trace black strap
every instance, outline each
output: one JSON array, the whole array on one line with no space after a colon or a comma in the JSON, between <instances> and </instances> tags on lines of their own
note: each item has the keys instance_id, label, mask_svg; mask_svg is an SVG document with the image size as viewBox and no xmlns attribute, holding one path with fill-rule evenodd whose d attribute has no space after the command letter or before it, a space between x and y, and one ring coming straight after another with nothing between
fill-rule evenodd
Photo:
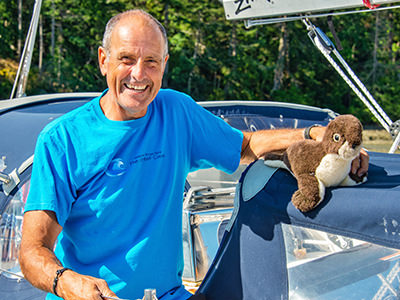
<instances>
[{"instance_id":1,"label":"black strap","mask_svg":"<svg viewBox=\"0 0 400 300\"><path fill-rule=\"evenodd\" d=\"M58 296L57 291L56 293L56 289L58 282L58 281L61 276L66 270L71 270L68 268L63 268L61 269L60 269L56 271L56 275L53 282L53 291L54 295Z\"/></svg>"},{"instance_id":2,"label":"black strap","mask_svg":"<svg viewBox=\"0 0 400 300\"><path fill-rule=\"evenodd\" d=\"M307 139L312 139L310 135L310 130L314 127L319 127L322 125L318 124L314 124L310 126L305 128L304 131L304 138Z\"/></svg>"}]
</instances>

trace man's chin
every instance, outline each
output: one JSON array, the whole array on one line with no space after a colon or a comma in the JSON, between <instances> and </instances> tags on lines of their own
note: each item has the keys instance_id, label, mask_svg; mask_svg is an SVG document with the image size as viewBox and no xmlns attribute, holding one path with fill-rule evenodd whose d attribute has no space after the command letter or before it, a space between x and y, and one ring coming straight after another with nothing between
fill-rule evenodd
<instances>
[{"instance_id":1,"label":"man's chin","mask_svg":"<svg viewBox=\"0 0 400 300\"><path fill-rule=\"evenodd\" d=\"M137 101L137 99L123 99L126 100L120 103L121 108L125 111L125 114L131 118L138 118L142 117L146 114L148 105L151 103L145 100L141 101Z\"/></svg>"}]
</instances>

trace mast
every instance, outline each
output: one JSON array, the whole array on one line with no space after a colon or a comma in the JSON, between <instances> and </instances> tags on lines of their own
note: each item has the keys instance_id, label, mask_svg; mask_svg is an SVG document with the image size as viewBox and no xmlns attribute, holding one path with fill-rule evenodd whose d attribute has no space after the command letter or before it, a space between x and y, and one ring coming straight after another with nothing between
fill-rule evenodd
<instances>
[{"instance_id":1,"label":"mast","mask_svg":"<svg viewBox=\"0 0 400 300\"><path fill-rule=\"evenodd\" d=\"M35 39L38 26L42 0L36 0L35 3L30 25L21 57L18 70L16 76L11 94L9 99L13 99L16 95L17 98L24 96L32 58Z\"/></svg>"}]
</instances>

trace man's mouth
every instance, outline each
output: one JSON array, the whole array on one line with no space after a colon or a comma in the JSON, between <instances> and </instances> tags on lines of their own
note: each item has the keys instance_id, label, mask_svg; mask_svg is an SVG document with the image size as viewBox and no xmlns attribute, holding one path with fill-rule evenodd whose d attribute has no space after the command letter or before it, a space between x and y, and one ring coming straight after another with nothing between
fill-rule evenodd
<instances>
[{"instance_id":1,"label":"man's mouth","mask_svg":"<svg viewBox=\"0 0 400 300\"><path fill-rule=\"evenodd\" d=\"M149 85L144 85L132 84L124 83L124 86L130 90L132 90L138 92L142 92L146 90L148 86Z\"/></svg>"}]
</instances>

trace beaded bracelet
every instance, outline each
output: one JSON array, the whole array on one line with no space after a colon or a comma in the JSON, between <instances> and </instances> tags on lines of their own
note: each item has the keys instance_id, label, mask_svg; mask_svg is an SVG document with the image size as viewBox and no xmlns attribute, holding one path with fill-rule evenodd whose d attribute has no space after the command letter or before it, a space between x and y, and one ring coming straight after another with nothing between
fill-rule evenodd
<instances>
[{"instance_id":1,"label":"beaded bracelet","mask_svg":"<svg viewBox=\"0 0 400 300\"><path fill-rule=\"evenodd\" d=\"M63 268L61 269L60 269L56 271L56 275L53 282L53 291L54 295L58 296L57 291L56 293L56 289L58 282L58 281L61 276L66 270L71 270L68 268Z\"/></svg>"}]
</instances>

